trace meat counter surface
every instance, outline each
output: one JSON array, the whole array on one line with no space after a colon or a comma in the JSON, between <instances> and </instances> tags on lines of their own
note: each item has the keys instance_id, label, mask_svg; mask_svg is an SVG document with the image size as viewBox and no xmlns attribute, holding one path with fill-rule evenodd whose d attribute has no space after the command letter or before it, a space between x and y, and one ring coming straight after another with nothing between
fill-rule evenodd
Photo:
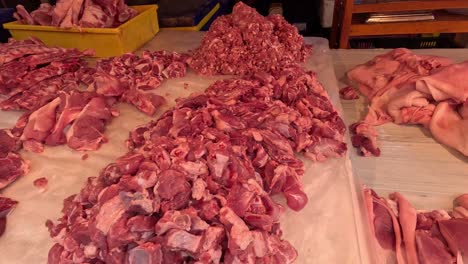
<instances>
[{"instance_id":1,"label":"meat counter surface","mask_svg":"<svg viewBox=\"0 0 468 264\"><path fill-rule=\"evenodd\" d=\"M98 151L88 153L73 151L65 146L47 147L43 153L39 154L22 151L23 158L30 161L31 171L1 193L20 202L9 217L7 230L0 240L2 252L1 260L18 263L45 263L48 251L53 242L49 237L45 223L47 219L55 219L60 216L63 199L79 191L82 187L87 177L97 175L104 166L127 151L124 142L128 137L128 132L137 126L148 122L151 118L122 103L119 107L121 115L110 123L106 132L110 142L101 147ZM304 189L309 197L309 204L300 212L287 211L281 221L285 239L289 240L298 251L299 255L296 263L306 263L312 259L317 263L371 263L364 232L362 210L358 202L358 193L360 189L352 175L349 157L338 158L322 163L314 163L309 160L303 159L306 170L303 180ZM320 80L328 92L335 106L342 111L330 54L326 40L317 38L310 38L305 41L314 45L313 54L305 64L308 69L316 71ZM174 99L187 96L191 93L202 91L217 79L226 77L205 77L189 72L185 78L166 80L162 86L153 92L166 97L168 104L157 112L156 117L175 104ZM139 50L159 50L164 49L182 52L197 47L202 37L202 32L188 32L162 31L155 38ZM21 113L0 112L0 128L12 127ZM45 176L48 180L47 191L41 192L34 187L34 181Z\"/></svg>"},{"instance_id":2,"label":"meat counter surface","mask_svg":"<svg viewBox=\"0 0 468 264\"><path fill-rule=\"evenodd\" d=\"M390 193L397 191L404 195L413 205L417 209L423 210L442 209L450 209L454 198L463 193L467 193L468 179L468 158L456 151L440 144L434 140L427 130L419 126L398 125L391 123L375 127L379 134L378 139L381 151L381 157L360 157L355 149L350 148L349 152L352 162L354 174L364 183L382 196L386 196ZM345 76L346 72L358 65L367 62L376 56L391 51L390 50L335 50L331 51L334 66L340 89L349 86L349 81ZM367 111L365 99L362 95L359 100L341 100L344 110L344 121L349 125L360 120ZM431 49L429 50L411 50L417 54L433 55L451 58L456 62L468 61L468 53L466 49Z\"/></svg>"}]
</instances>

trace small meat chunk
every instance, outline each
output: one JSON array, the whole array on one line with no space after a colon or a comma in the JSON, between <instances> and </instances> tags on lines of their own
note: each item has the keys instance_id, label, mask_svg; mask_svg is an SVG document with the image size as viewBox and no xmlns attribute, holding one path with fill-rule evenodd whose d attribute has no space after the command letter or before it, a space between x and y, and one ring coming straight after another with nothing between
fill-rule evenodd
<instances>
[{"instance_id":1,"label":"small meat chunk","mask_svg":"<svg viewBox=\"0 0 468 264\"><path fill-rule=\"evenodd\" d=\"M346 86L348 87L341 88L339 92L340 96L341 99L348 100L354 100L359 98L359 96L356 92L351 86Z\"/></svg>"}]
</instances>

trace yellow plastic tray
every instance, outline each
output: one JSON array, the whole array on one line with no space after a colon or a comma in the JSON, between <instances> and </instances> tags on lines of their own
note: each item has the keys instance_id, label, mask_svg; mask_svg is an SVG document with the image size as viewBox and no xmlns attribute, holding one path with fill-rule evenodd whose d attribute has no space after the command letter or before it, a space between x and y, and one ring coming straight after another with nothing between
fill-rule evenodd
<instances>
[{"instance_id":1,"label":"yellow plastic tray","mask_svg":"<svg viewBox=\"0 0 468 264\"><path fill-rule=\"evenodd\" d=\"M163 29L167 29L172 30L191 31L200 31L203 27L214 15L219 9L220 8L220 4L218 3L196 26L188 27L167 27Z\"/></svg>"},{"instance_id":2,"label":"yellow plastic tray","mask_svg":"<svg viewBox=\"0 0 468 264\"><path fill-rule=\"evenodd\" d=\"M19 40L23 40L33 36L41 40L48 46L58 46L68 48L77 48L81 50L88 49L94 49L96 52L96 57L110 57L119 55L136 50L148 41L152 39L159 30L157 14L158 5L144 5L140 6L131 6L140 14L116 28L79 28L66 29L50 26L28 25L21 24L15 21L3 25L5 29L8 29L14 38Z\"/></svg>"}]
</instances>

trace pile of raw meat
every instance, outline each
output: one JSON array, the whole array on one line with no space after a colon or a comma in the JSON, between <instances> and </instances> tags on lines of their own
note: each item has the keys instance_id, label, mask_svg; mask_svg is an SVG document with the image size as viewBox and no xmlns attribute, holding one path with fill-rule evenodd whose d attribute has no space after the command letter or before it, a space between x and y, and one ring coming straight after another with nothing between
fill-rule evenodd
<instances>
[{"instance_id":1,"label":"pile of raw meat","mask_svg":"<svg viewBox=\"0 0 468 264\"><path fill-rule=\"evenodd\" d=\"M258 72L270 72L292 64L296 65L300 62L304 62L306 57L311 54L311 46L305 44L303 38L295 27L289 24L282 16L276 15L264 17L252 8L239 1L234 7L232 14L220 17L214 21L209 30L205 35L199 48L194 51L190 66L198 72L207 75L219 74L236 75L246 75Z\"/></svg>"},{"instance_id":2,"label":"pile of raw meat","mask_svg":"<svg viewBox=\"0 0 468 264\"><path fill-rule=\"evenodd\" d=\"M159 51L154 52L144 51L141 57L131 53L125 54L119 57L100 60L97 65L93 75L94 80L88 90L93 90L97 93L106 96L118 97L121 101L129 103L133 105L142 112L152 116L156 111L159 106L165 102L163 97L145 91L154 89L160 86L164 79L173 78L177 78L185 76L189 57L185 54L180 54L175 52Z\"/></svg>"},{"instance_id":3,"label":"pile of raw meat","mask_svg":"<svg viewBox=\"0 0 468 264\"><path fill-rule=\"evenodd\" d=\"M400 193L393 193L386 199L379 197L373 190L365 189L364 194L371 230L375 240L375 251L378 258L376 263L386 263L390 260L395 260L399 264L414 264L423 263L446 264L465 264L468 259L468 194L461 195L454 200L454 207L452 211L439 210L427 211L417 211Z\"/></svg>"},{"instance_id":4,"label":"pile of raw meat","mask_svg":"<svg viewBox=\"0 0 468 264\"><path fill-rule=\"evenodd\" d=\"M118 100L135 105L141 111L151 116L165 101L163 97L143 91L157 88L165 78L181 77L185 75L188 56L167 52L144 52L141 57L133 54L126 54L122 56L99 61L96 68L88 67L82 57L93 53L89 51L81 52L75 49L53 48L47 47L37 39L21 41L12 40L0 47L0 55L2 59L0 79L2 89L0 93L6 98L0 102L0 109L5 110L29 110L18 121L11 133L20 140L25 149L36 152L43 152L43 144L54 146L67 143L69 147L78 150L97 150L101 143L108 141L103 133L107 122L119 113L111 108Z\"/></svg>"},{"instance_id":5,"label":"pile of raw meat","mask_svg":"<svg viewBox=\"0 0 468 264\"><path fill-rule=\"evenodd\" d=\"M376 57L372 60L355 68L348 73L348 78L358 84L360 92L368 98L370 102L369 110L365 118L361 121L352 125L350 129L355 134L352 138L353 145L359 148L365 156L380 156L380 150L377 145L377 133L373 127L389 122L393 122L397 124L419 124L429 129L435 139L441 143L457 150L468 157L468 104L468 85L465 80L468 75L468 62L455 64L451 59L433 56L417 55L406 49L401 48Z\"/></svg>"},{"instance_id":6,"label":"pile of raw meat","mask_svg":"<svg viewBox=\"0 0 468 264\"><path fill-rule=\"evenodd\" d=\"M107 138L104 135L105 125L110 121L112 117L118 115L118 111L111 109L113 102L105 97L88 92L73 91L69 92L60 91L55 99L34 111L25 113L18 121L14 129L14 131L22 142L24 149L37 153L44 152L43 143L52 146L61 145L66 143L70 148L81 151L94 150L98 149L102 142L107 142Z\"/></svg>"},{"instance_id":7,"label":"pile of raw meat","mask_svg":"<svg viewBox=\"0 0 468 264\"><path fill-rule=\"evenodd\" d=\"M10 212L10 211L14 209L14 208L17 204L17 202L11 199L5 197L1 197L0 195L0 237L2 236L5 230L6 226L7 216Z\"/></svg>"},{"instance_id":8,"label":"pile of raw meat","mask_svg":"<svg viewBox=\"0 0 468 264\"><path fill-rule=\"evenodd\" d=\"M54 26L64 28L80 27L95 28L106 28L117 27L137 15L137 11L126 5L124 0L57 0L56 6L52 6L47 3L42 3L38 9L30 13L22 5L18 5L14 16L20 23L32 25L37 25Z\"/></svg>"},{"instance_id":9,"label":"pile of raw meat","mask_svg":"<svg viewBox=\"0 0 468 264\"><path fill-rule=\"evenodd\" d=\"M34 110L39 108L55 98L60 89L68 90L70 87L78 85L80 69L86 65L82 58L93 53L89 51L81 52L75 49L49 48L37 39L32 38L24 41L11 40L7 43L0 45L0 109L5 110ZM28 136L23 136L23 129L28 121L27 117L32 116L31 121L25 132L30 135L34 134L38 137L42 137L41 124L48 125L50 118L46 117L42 122L35 122L37 114L25 114L18 122L18 127L0 130L0 189L5 187L26 173L28 169L27 163L19 156L18 152L25 142L26 146L33 146L28 141ZM34 125L41 128L35 130Z\"/></svg>"},{"instance_id":10,"label":"pile of raw meat","mask_svg":"<svg viewBox=\"0 0 468 264\"><path fill-rule=\"evenodd\" d=\"M279 218L284 209L270 197L276 194L283 195L289 208L300 211L308 201L300 183L305 170L302 161L295 157L295 152L302 152L314 161L343 156L347 148L343 142L344 124L332 105L325 91L312 72L293 67L270 74L258 74L249 78L218 81L208 88L206 92L178 100L176 106L162 115L159 119L137 128L131 133L128 142L129 152L104 168L98 177L91 177L80 193L65 200L62 218L57 223L47 222L50 233L56 243L49 252L49 263L141 263L292 263L298 254L291 244L282 239Z\"/></svg>"},{"instance_id":11,"label":"pile of raw meat","mask_svg":"<svg viewBox=\"0 0 468 264\"><path fill-rule=\"evenodd\" d=\"M22 41L10 39L8 43L0 45L0 100L0 109L5 110L29 110L36 109L55 97L59 90L67 90L76 89L77 86L86 79L86 72L81 69L87 66L82 57L93 55L93 51L88 51L81 52L76 49L68 49L57 47L47 47L39 39L32 38Z\"/></svg>"},{"instance_id":12,"label":"pile of raw meat","mask_svg":"<svg viewBox=\"0 0 468 264\"><path fill-rule=\"evenodd\" d=\"M81 151L95 150L108 140L104 134L106 125L119 112L112 108L118 101L127 102L134 105L141 111L152 116L165 101L163 97L143 91L157 88L164 79L185 76L188 56L167 52L144 52L141 57L133 54L126 54L120 57L99 61L96 68L89 67L82 57L93 55L92 51L81 52L77 50L52 47L47 47L39 40L32 38L24 41L11 40L6 44L0 45L0 109L5 110L27 110L19 119L13 129L0 129L0 190L28 172L28 163L21 158L18 152L21 148L38 153L44 151L44 144L51 146L66 144L73 149ZM0 198L0 230L4 228L6 215L16 203L6 198Z\"/></svg>"},{"instance_id":13,"label":"pile of raw meat","mask_svg":"<svg viewBox=\"0 0 468 264\"><path fill-rule=\"evenodd\" d=\"M27 162L22 159L18 153L20 146L19 142L12 134L10 130L6 129L0 129L0 190L4 188L28 172L29 166ZM8 198L0 196L0 236L4 233L6 226L6 217L16 205L17 202Z\"/></svg>"}]
</instances>

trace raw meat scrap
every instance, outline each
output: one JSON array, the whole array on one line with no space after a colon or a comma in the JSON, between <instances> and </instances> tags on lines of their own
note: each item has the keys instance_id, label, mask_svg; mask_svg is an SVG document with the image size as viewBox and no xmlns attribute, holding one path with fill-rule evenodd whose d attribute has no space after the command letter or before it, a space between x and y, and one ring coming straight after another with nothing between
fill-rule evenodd
<instances>
[{"instance_id":1,"label":"raw meat scrap","mask_svg":"<svg viewBox=\"0 0 468 264\"><path fill-rule=\"evenodd\" d=\"M418 257L421 263L441 263L453 264L453 256L446 250L446 246L444 244L441 240L434 237L428 232L420 230L416 230L416 243L417 247Z\"/></svg>"},{"instance_id":2,"label":"raw meat scrap","mask_svg":"<svg viewBox=\"0 0 468 264\"><path fill-rule=\"evenodd\" d=\"M364 196L371 230L376 240L377 253L379 263L386 263L387 261L396 257L397 263L445 263L449 264L458 263L463 263L462 259L466 257L468 250L468 241L464 235L468 230L468 214L462 215L456 212L466 210L465 203L460 206L456 202L453 211L436 210L432 211L417 211L411 205L401 194L397 193L391 194L388 200L380 197L373 191L369 189L364 189ZM465 194L455 200L464 200Z\"/></svg>"},{"instance_id":3,"label":"raw meat scrap","mask_svg":"<svg viewBox=\"0 0 468 264\"><path fill-rule=\"evenodd\" d=\"M359 148L363 156L380 156L380 150L377 145L377 138L378 134L374 127L366 123L362 122L351 124L350 131L355 134L351 136L351 140L354 147Z\"/></svg>"},{"instance_id":4,"label":"raw meat scrap","mask_svg":"<svg viewBox=\"0 0 468 264\"><path fill-rule=\"evenodd\" d=\"M107 142L107 138L103 134L107 122L111 119L112 115L111 110L104 97L93 97L88 103L77 115L76 119L70 127L66 134L67 142L68 146L71 148L82 151L87 150L97 150L102 142Z\"/></svg>"},{"instance_id":5,"label":"raw meat scrap","mask_svg":"<svg viewBox=\"0 0 468 264\"><path fill-rule=\"evenodd\" d=\"M6 156L0 158L0 189L4 188L13 182L20 177L24 175L28 172L29 168L28 163L21 158L17 153L13 152L9 152Z\"/></svg>"},{"instance_id":6,"label":"raw meat scrap","mask_svg":"<svg viewBox=\"0 0 468 264\"><path fill-rule=\"evenodd\" d=\"M340 98L341 98L345 100L351 100L358 99L359 97L359 96L356 92L351 86L348 86L343 88L339 90Z\"/></svg>"},{"instance_id":7,"label":"raw meat scrap","mask_svg":"<svg viewBox=\"0 0 468 264\"><path fill-rule=\"evenodd\" d=\"M450 59L433 56L416 55L405 49L396 49L386 54L378 56L365 64L356 67L348 73L349 79L358 84L360 90L370 101L369 111L364 119L354 125L351 129L355 134L353 138L353 145L360 148L362 153L367 156L373 155L377 157L380 153L377 149L376 136L370 127L390 122L398 124L419 124L429 129L434 137L439 142L457 150L467 157L468 153L468 134L463 132L468 129L468 112L467 108L468 88L463 79L468 72L468 62L454 64ZM363 129L357 130L358 125Z\"/></svg>"},{"instance_id":8,"label":"raw meat scrap","mask_svg":"<svg viewBox=\"0 0 468 264\"><path fill-rule=\"evenodd\" d=\"M40 7L36 10L32 12L31 11L31 16L35 24L44 25L51 25L53 17L52 18L53 7L48 3L41 3Z\"/></svg>"},{"instance_id":9,"label":"raw meat scrap","mask_svg":"<svg viewBox=\"0 0 468 264\"><path fill-rule=\"evenodd\" d=\"M51 25L55 26L59 26L65 18L67 15L72 6L74 1L68 0L69 1L62 0L57 3L55 7L52 11L52 23Z\"/></svg>"},{"instance_id":10,"label":"raw meat scrap","mask_svg":"<svg viewBox=\"0 0 468 264\"><path fill-rule=\"evenodd\" d=\"M15 152L19 150L20 146L17 138L13 135L11 131L7 129L0 129L0 158L4 158L5 157L11 152Z\"/></svg>"},{"instance_id":11,"label":"raw meat scrap","mask_svg":"<svg viewBox=\"0 0 468 264\"><path fill-rule=\"evenodd\" d=\"M0 71L0 82L6 84L0 92L8 94L8 98L0 102L0 107L4 110L14 110L25 109L30 110L18 121L17 125L12 131L26 150L39 153L44 151L44 144L53 146L67 143L72 148L79 150L94 150L107 140L103 134L105 127L112 117L118 115L117 111L111 108L116 101L129 102L148 115L153 115L165 101L163 97L142 91L157 88L165 78L182 77L186 72L186 62L189 56L172 52L146 52L140 57L129 53L123 56L99 61L96 69L87 67L81 57L93 54L88 51L81 52L73 49L49 48L35 38L23 41L12 40L0 46L0 53L4 54L2 65L8 71ZM20 65L25 72L9 71L12 65ZM9 153L2 151L2 157ZM14 83L9 82L13 78ZM82 91L87 88L87 92Z\"/></svg>"},{"instance_id":12,"label":"raw meat scrap","mask_svg":"<svg viewBox=\"0 0 468 264\"><path fill-rule=\"evenodd\" d=\"M346 74L351 81L358 83L358 87L362 94L371 99L375 96L382 94L392 87L401 85L420 76L424 76L428 75L434 70L452 64L452 60L447 58L434 56L419 55L412 53L409 49L399 48L382 55L377 56L372 60L356 67Z\"/></svg>"},{"instance_id":13,"label":"raw meat scrap","mask_svg":"<svg viewBox=\"0 0 468 264\"><path fill-rule=\"evenodd\" d=\"M467 111L463 109L468 109L468 102L461 106L457 112L456 106L452 106L447 102L442 102L437 105L432 117L429 128L434 138L440 142L461 152L463 155L468 156L468 137L467 133L468 129L468 116L463 116L458 112Z\"/></svg>"},{"instance_id":14,"label":"raw meat scrap","mask_svg":"<svg viewBox=\"0 0 468 264\"><path fill-rule=\"evenodd\" d=\"M42 192L46 191L48 182L47 178L43 177L42 177L40 178L39 178L35 180L34 179L33 185L37 188Z\"/></svg>"},{"instance_id":15,"label":"raw meat scrap","mask_svg":"<svg viewBox=\"0 0 468 264\"><path fill-rule=\"evenodd\" d=\"M161 105L165 103L164 97L151 93L144 93L136 89L131 89L126 92L122 98L123 101L131 104L135 106L139 110L144 113L150 116L153 116L157 110Z\"/></svg>"},{"instance_id":16,"label":"raw meat scrap","mask_svg":"<svg viewBox=\"0 0 468 264\"><path fill-rule=\"evenodd\" d=\"M26 24L35 24L34 20L31 16L27 11L24 6L20 5L18 5L16 9L17 9L15 14L14 12L14 17L20 22Z\"/></svg>"},{"instance_id":17,"label":"raw meat scrap","mask_svg":"<svg viewBox=\"0 0 468 264\"><path fill-rule=\"evenodd\" d=\"M5 231L7 218L8 214L15 208L18 202L13 200L9 198L3 197L0 196L0 237L2 236Z\"/></svg>"},{"instance_id":18,"label":"raw meat scrap","mask_svg":"<svg viewBox=\"0 0 468 264\"><path fill-rule=\"evenodd\" d=\"M203 93L177 100L176 106L166 112L160 118L133 130L127 142L129 152L104 168L98 177L90 177L80 193L64 200L63 216L56 223L47 222L51 237L58 242L49 250L49 263L102 261L108 263L136 263L148 260L165 263L199 262L206 263L292 263L298 254L290 243L282 239L279 220L284 208L272 199L271 195L282 194L292 210L301 210L309 201L301 185L304 169L303 163L295 156L295 152L303 152L316 161L342 156L347 148L342 141L345 127L323 88L313 73L294 67L274 73L276 75L260 74L248 78L224 80L214 83ZM321 148L310 150L318 142L322 144Z\"/></svg>"},{"instance_id":19,"label":"raw meat scrap","mask_svg":"<svg viewBox=\"0 0 468 264\"><path fill-rule=\"evenodd\" d=\"M137 11L127 6L123 0L114 1L98 0L59 0L55 6L45 3L41 4L39 8L29 14L21 4L16 7L17 10L14 16L20 23L33 25L37 24L42 25L55 26L63 28L80 27L94 27L101 28L116 27L129 20L137 15Z\"/></svg>"},{"instance_id":20,"label":"raw meat scrap","mask_svg":"<svg viewBox=\"0 0 468 264\"><path fill-rule=\"evenodd\" d=\"M254 9L240 2L234 6L232 14L219 17L214 21L209 30L205 35L199 48L194 51L190 66L198 72L205 75L221 74L244 75L259 72L268 72L279 69L285 66L294 65L304 61L311 52L311 47L305 44L303 38L294 26L288 24L282 16L274 15L263 17Z\"/></svg>"},{"instance_id":21,"label":"raw meat scrap","mask_svg":"<svg viewBox=\"0 0 468 264\"><path fill-rule=\"evenodd\" d=\"M103 133L106 125L115 113L106 99L93 93L73 91L69 93L61 91L58 97L49 103L33 112L25 114L24 121L17 123L17 129L22 131L20 139L23 143L23 147L27 150L35 152L43 152L43 144L55 146L67 143L69 147L78 150L97 150L102 142L108 142Z\"/></svg>"},{"instance_id":22,"label":"raw meat scrap","mask_svg":"<svg viewBox=\"0 0 468 264\"><path fill-rule=\"evenodd\" d=\"M42 107L30 114L26 125L20 138L23 141L35 141L40 143L44 141L50 133L53 128L54 128L56 120L56 111L61 102L60 98L56 98L51 102Z\"/></svg>"},{"instance_id":23,"label":"raw meat scrap","mask_svg":"<svg viewBox=\"0 0 468 264\"><path fill-rule=\"evenodd\" d=\"M47 47L39 40L33 38L23 41L9 40L9 43L0 45L0 66L0 93L8 97L0 101L0 108L3 110L36 110L56 97L59 90L78 89L82 81L78 78L74 78L76 73L82 71L86 68L86 63L80 58L94 54L89 50L81 52L75 49L67 49L55 47Z\"/></svg>"},{"instance_id":24,"label":"raw meat scrap","mask_svg":"<svg viewBox=\"0 0 468 264\"><path fill-rule=\"evenodd\" d=\"M74 122L82 110L91 99L94 95L87 93L74 92L68 93L61 91L59 94L58 100L60 100L60 104L58 107L54 127L48 135L45 141L46 144L54 146L66 143L66 139L64 131L66 128Z\"/></svg>"},{"instance_id":25,"label":"raw meat scrap","mask_svg":"<svg viewBox=\"0 0 468 264\"><path fill-rule=\"evenodd\" d=\"M454 204L456 207L460 206L466 209L468 209L468 194L463 194L465 195L461 195L454 200Z\"/></svg>"},{"instance_id":26,"label":"raw meat scrap","mask_svg":"<svg viewBox=\"0 0 468 264\"><path fill-rule=\"evenodd\" d=\"M78 25L83 27L96 28L102 28L111 27L113 23L112 17L104 12L100 6L94 4L92 0L86 0L81 19L78 24L73 24L73 22L66 26L70 27L74 25Z\"/></svg>"}]
</instances>

